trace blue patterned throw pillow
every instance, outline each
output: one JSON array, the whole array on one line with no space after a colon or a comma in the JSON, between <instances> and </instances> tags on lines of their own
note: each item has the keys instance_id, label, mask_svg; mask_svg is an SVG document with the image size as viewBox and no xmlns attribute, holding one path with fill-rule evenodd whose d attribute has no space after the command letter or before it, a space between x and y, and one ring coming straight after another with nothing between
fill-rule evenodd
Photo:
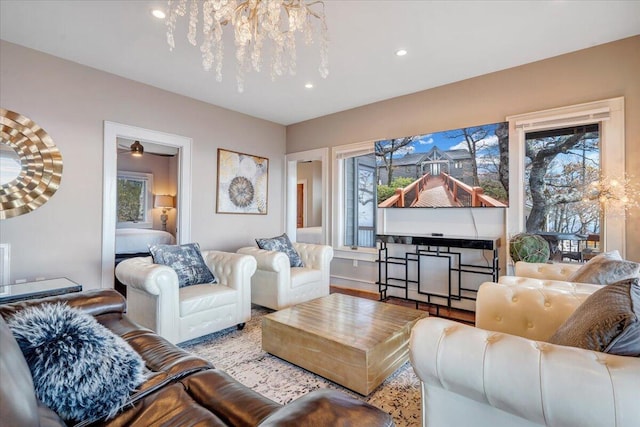
<instances>
[{"instance_id":1,"label":"blue patterned throw pillow","mask_svg":"<svg viewBox=\"0 0 640 427\"><path fill-rule=\"evenodd\" d=\"M176 273L179 280L179 287L184 287L197 284L213 283L217 283L216 279L205 263L197 243L191 243L182 245L154 245L149 248L153 258L154 263L170 266Z\"/></svg>"},{"instance_id":2,"label":"blue patterned throw pillow","mask_svg":"<svg viewBox=\"0 0 640 427\"><path fill-rule=\"evenodd\" d=\"M144 380L144 361L127 342L96 321L94 317L77 308L61 303L53 304L49 303L25 308L9 318L7 322L23 354L31 372L37 397L66 421L78 421L113 417L127 401L130 395Z\"/></svg>"},{"instance_id":3,"label":"blue patterned throw pillow","mask_svg":"<svg viewBox=\"0 0 640 427\"><path fill-rule=\"evenodd\" d=\"M296 251L286 233L285 233L280 236L271 238L256 239L256 243L260 249L283 252L287 255L290 261L290 267L302 267L304 266L300 256Z\"/></svg>"}]
</instances>

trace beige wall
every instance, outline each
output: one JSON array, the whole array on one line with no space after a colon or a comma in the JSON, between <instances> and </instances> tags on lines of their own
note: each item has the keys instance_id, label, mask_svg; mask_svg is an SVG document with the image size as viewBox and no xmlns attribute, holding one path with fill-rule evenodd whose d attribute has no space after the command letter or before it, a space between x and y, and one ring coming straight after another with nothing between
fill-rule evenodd
<instances>
[{"instance_id":1,"label":"beige wall","mask_svg":"<svg viewBox=\"0 0 640 427\"><path fill-rule=\"evenodd\" d=\"M25 278L66 276L83 284L87 289L99 287L101 265L103 120L112 121L193 138L193 182L192 239L206 248L230 250L252 243L253 239L283 232L283 212L282 199L284 154L369 140L443 130L504 120L506 116L624 95L626 106L626 170L639 176L640 166L640 36L616 42L335 114L286 127L233 112L8 43L0 41L0 106L30 117L47 131L61 150L64 168L61 187L49 202L32 213L0 222L0 242L11 244L11 281ZM220 147L267 157L270 161L268 215L219 215L215 213L216 169L216 150ZM626 252L629 259L640 261L639 211L628 219ZM494 218L488 228L499 226Z\"/></svg>"},{"instance_id":2,"label":"beige wall","mask_svg":"<svg viewBox=\"0 0 640 427\"><path fill-rule=\"evenodd\" d=\"M283 186L285 143L285 127L184 97L6 42L0 42L0 105L31 118L48 132L62 153L64 167L61 186L50 201L34 212L18 217L0 221L0 242L11 244L11 280L66 276L84 285L86 289L99 287L101 279L103 126L105 120L192 138L192 210L191 237L204 248L236 251L241 246L252 244L255 237L269 237L283 232L283 211L281 195ZM219 147L270 158L268 215L224 215L215 213L216 177L216 155Z\"/></svg>"},{"instance_id":3,"label":"beige wall","mask_svg":"<svg viewBox=\"0 0 640 427\"><path fill-rule=\"evenodd\" d=\"M291 153L364 141L432 132L506 120L507 116L622 96L625 96L626 170L640 180L640 110L640 35L611 43L424 91L380 102L296 124L287 127L287 152ZM639 210L635 210L627 220L626 247L627 258L640 262L640 249Z\"/></svg>"}]
</instances>

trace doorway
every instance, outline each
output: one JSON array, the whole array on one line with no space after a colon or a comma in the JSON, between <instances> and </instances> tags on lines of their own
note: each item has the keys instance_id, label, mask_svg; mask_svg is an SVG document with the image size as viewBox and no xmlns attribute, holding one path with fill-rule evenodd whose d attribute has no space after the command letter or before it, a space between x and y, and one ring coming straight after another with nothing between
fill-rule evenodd
<instances>
[{"instance_id":1,"label":"doorway","mask_svg":"<svg viewBox=\"0 0 640 427\"><path fill-rule=\"evenodd\" d=\"M296 227L299 228L305 227L306 223L306 186L306 180L299 180L297 185L296 196L296 210L297 208L296 217Z\"/></svg>"},{"instance_id":2,"label":"doorway","mask_svg":"<svg viewBox=\"0 0 640 427\"><path fill-rule=\"evenodd\" d=\"M285 192L285 204L286 208L285 223L285 228L286 232L292 241L297 241L298 215L298 185L299 181L298 172L298 165L303 163L316 162L320 162L320 170L318 198L320 200L318 212L313 214L321 217L316 221L321 224L319 242L323 244L330 244L328 237L330 226L328 211L328 148L312 150L289 154L285 158L286 169ZM307 182L307 193L312 183ZM306 218L308 219L310 214L307 209Z\"/></svg>"},{"instance_id":3,"label":"doorway","mask_svg":"<svg viewBox=\"0 0 640 427\"><path fill-rule=\"evenodd\" d=\"M175 203L177 213L175 222L176 226L176 243L184 243L190 241L191 204L191 138L161 132L117 123L105 121L104 126L103 144L104 148L103 189L103 217L102 240L102 271L101 288L114 288L115 240L116 221L118 150L118 139L139 141L143 144L152 144L168 147L178 151L177 192Z\"/></svg>"}]
</instances>

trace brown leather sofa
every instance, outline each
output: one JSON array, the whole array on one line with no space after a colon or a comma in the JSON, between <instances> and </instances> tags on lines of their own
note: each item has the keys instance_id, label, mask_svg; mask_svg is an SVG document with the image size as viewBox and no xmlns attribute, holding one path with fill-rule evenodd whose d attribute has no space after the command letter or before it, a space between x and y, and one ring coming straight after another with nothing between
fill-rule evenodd
<instances>
[{"instance_id":1,"label":"brown leather sofa","mask_svg":"<svg viewBox=\"0 0 640 427\"><path fill-rule=\"evenodd\" d=\"M11 426L66 426L64 422L57 414L42 403L36 397L30 372L18 345L5 321L12 314L28 306L50 302L64 301L91 314L102 324L129 343L142 357L152 374L115 417L109 420L84 420L78 425L137 426L344 426L394 426L390 415L366 403L335 390L316 390L284 406L270 400L244 386L205 360L180 349L154 333L131 322L125 315L125 299L114 290L98 290L22 302L0 306L0 379L0 424Z\"/></svg>"}]
</instances>

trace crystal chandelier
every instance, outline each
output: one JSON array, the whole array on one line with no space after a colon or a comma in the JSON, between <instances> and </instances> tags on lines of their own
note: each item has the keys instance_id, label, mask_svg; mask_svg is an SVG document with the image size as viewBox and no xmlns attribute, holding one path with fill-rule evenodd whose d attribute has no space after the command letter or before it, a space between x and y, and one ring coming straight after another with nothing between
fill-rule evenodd
<instances>
[{"instance_id":1,"label":"crystal chandelier","mask_svg":"<svg viewBox=\"0 0 640 427\"><path fill-rule=\"evenodd\" d=\"M640 207L640 184L634 182L634 176L623 175L615 177L602 175L598 181L593 181L589 187L585 195L584 200L597 200L611 213L620 215L630 211L632 209Z\"/></svg>"},{"instance_id":2,"label":"crystal chandelier","mask_svg":"<svg viewBox=\"0 0 640 427\"><path fill-rule=\"evenodd\" d=\"M313 43L313 25L317 22L320 32L320 58L319 73L325 79L328 74L328 42L323 1L291 0L190 0L168 0L169 12L165 22L167 26L167 40L171 50L175 47L174 34L177 18L189 14L188 41L196 47L196 36L200 13L198 8L202 4L202 42L200 46L203 68L209 71L215 62L216 80L222 81L223 42L222 37L224 25L230 24L234 31L236 50L238 92L244 92L244 74L252 68L259 73L262 62L262 51L265 39L271 39L273 46L273 57L271 63L271 74L272 80L288 71L293 76L296 71L296 31L304 33L305 44Z\"/></svg>"}]
</instances>

